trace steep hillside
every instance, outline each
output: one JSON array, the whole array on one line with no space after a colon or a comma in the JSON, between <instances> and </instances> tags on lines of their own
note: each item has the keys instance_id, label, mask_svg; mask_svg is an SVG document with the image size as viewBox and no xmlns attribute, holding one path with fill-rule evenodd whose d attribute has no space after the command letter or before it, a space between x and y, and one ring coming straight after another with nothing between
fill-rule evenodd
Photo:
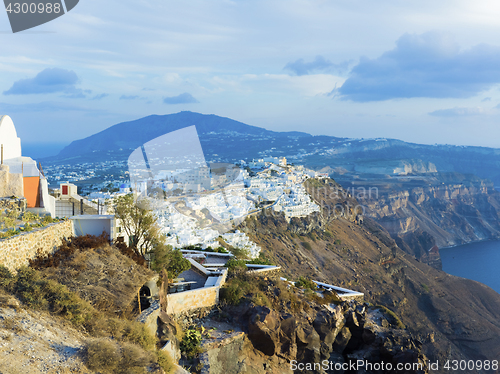
<instances>
[{"instance_id":1,"label":"steep hillside","mask_svg":"<svg viewBox=\"0 0 500 374\"><path fill-rule=\"evenodd\" d=\"M10 374L27 373L33 374L52 373L70 373L89 374L93 372L84 365L84 356L82 352L85 346L85 335L60 319L46 313L25 309L17 299L0 289L0 373Z\"/></svg>"},{"instance_id":2,"label":"steep hillside","mask_svg":"<svg viewBox=\"0 0 500 374\"><path fill-rule=\"evenodd\" d=\"M313 279L346 287L365 293L368 302L387 306L399 315L406 326L423 344L423 350L431 361L450 359L496 359L500 354L500 295L486 286L476 282L449 275L418 261L412 256L401 250L387 232L373 220L366 218L361 225L356 224L352 209L358 204L352 196L342 199L329 192L337 185L332 180L322 183L316 182L308 187L311 194L322 207L322 213L317 216L291 220L289 226L282 215L263 214L249 218L240 227L263 248L264 255L283 267L285 274L293 279L303 274ZM352 207L344 210L345 218L331 212L334 206Z\"/></svg>"},{"instance_id":3,"label":"steep hillside","mask_svg":"<svg viewBox=\"0 0 500 374\"><path fill-rule=\"evenodd\" d=\"M462 244L473 241L498 239L500 235L500 193L495 190L491 181L455 173L432 173L396 178L384 178L360 179L343 183L359 200L366 208L365 212L383 226L396 241L401 248L423 261L431 263L440 268L439 258L433 258L429 251L434 245L442 247ZM365 193L366 185L370 185L370 193Z\"/></svg>"}]
</instances>

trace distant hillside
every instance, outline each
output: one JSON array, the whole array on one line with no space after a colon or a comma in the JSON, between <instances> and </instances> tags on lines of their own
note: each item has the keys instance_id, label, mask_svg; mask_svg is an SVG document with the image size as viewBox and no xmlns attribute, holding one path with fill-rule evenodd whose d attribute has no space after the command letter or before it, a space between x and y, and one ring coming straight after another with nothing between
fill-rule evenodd
<instances>
[{"instance_id":1,"label":"distant hillside","mask_svg":"<svg viewBox=\"0 0 500 374\"><path fill-rule=\"evenodd\" d=\"M148 141L170 132L194 125L200 137L211 134L230 133L236 133L257 136L285 137L290 136L298 137L305 136L310 137L310 134L299 132L275 132L249 125L227 118L214 115L207 115L186 111L180 113L165 115L152 115L136 120L117 124L86 138L74 141L59 153L58 158L69 158L97 152L102 152L126 150L133 150Z\"/></svg>"},{"instance_id":2,"label":"distant hillside","mask_svg":"<svg viewBox=\"0 0 500 374\"><path fill-rule=\"evenodd\" d=\"M445 145L422 145L394 139L350 139L331 136L315 136L302 132L277 132L246 124L227 118L190 112L181 112L176 114L162 115L153 115L132 121L120 123L84 139L74 141L56 156L42 160L48 164L98 162L110 160L126 161L132 150L157 137L179 129L194 125L197 130L206 160L213 162L230 162L268 156L285 156L291 162L301 164L317 169L327 168L325 171L334 172L335 179L342 182L356 179L360 176L381 175L397 175L402 171L406 173L445 172L455 172L465 174L472 174L491 180L500 187L500 149L482 147ZM332 129L336 125L332 121Z\"/></svg>"}]
</instances>

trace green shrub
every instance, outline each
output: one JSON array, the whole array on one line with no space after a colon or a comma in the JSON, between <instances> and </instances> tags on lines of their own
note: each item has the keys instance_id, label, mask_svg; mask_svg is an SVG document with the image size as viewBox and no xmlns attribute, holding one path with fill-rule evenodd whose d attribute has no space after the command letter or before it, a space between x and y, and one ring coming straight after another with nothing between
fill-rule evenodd
<instances>
[{"instance_id":1,"label":"green shrub","mask_svg":"<svg viewBox=\"0 0 500 374\"><path fill-rule=\"evenodd\" d=\"M316 242L316 236L313 231L310 232L306 235L314 242Z\"/></svg>"},{"instance_id":2,"label":"green shrub","mask_svg":"<svg viewBox=\"0 0 500 374\"><path fill-rule=\"evenodd\" d=\"M236 259L248 259L249 257L249 253L248 249L234 247L230 247L230 252L234 255Z\"/></svg>"},{"instance_id":3,"label":"green shrub","mask_svg":"<svg viewBox=\"0 0 500 374\"><path fill-rule=\"evenodd\" d=\"M139 345L145 349L151 349L155 347L156 339L151 334L144 324L137 322L125 321L126 323L123 330L123 338Z\"/></svg>"},{"instance_id":4,"label":"green shrub","mask_svg":"<svg viewBox=\"0 0 500 374\"><path fill-rule=\"evenodd\" d=\"M247 264L252 264L269 265L273 265L270 261L270 260L260 253L258 258L253 259L249 261L246 261Z\"/></svg>"},{"instance_id":5,"label":"green shrub","mask_svg":"<svg viewBox=\"0 0 500 374\"><path fill-rule=\"evenodd\" d=\"M272 308L272 305L269 299L265 293L261 291L257 291L252 295L251 300L254 304L261 306L266 306L270 308Z\"/></svg>"},{"instance_id":6,"label":"green shrub","mask_svg":"<svg viewBox=\"0 0 500 374\"><path fill-rule=\"evenodd\" d=\"M32 230L33 228L29 223L25 223L23 227L19 229L20 231L24 232L28 232Z\"/></svg>"},{"instance_id":7,"label":"green shrub","mask_svg":"<svg viewBox=\"0 0 500 374\"><path fill-rule=\"evenodd\" d=\"M295 283L295 286L301 288L303 288L312 290L316 290L317 288L317 286L313 281L301 276Z\"/></svg>"},{"instance_id":8,"label":"green shrub","mask_svg":"<svg viewBox=\"0 0 500 374\"><path fill-rule=\"evenodd\" d=\"M120 349L117 343L108 339L99 338L101 339L91 339L86 342L85 353L85 360L86 364L89 369L105 373L114 373L120 364L121 358L121 354Z\"/></svg>"},{"instance_id":9,"label":"green shrub","mask_svg":"<svg viewBox=\"0 0 500 374\"><path fill-rule=\"evenodd\" d=\"M306 291L309 291L306 295L309 300L313 301L317 304L323 305L326 304L333 304L338 305L342 303L342 301L335 292L331 292L323 293L323 295L322 296L317 294L318 293L311 291L313 290L306 289Z\"/></svg>"},{"instance_id":10,"label":"green shrub","mask_svg":"<svg viewBox=\"0 0 500 374\"><path fill-rule=\"evenodd\" d=\"M238 305L245 294L245 293L244 289L240 286L239 282L231 281L233 282L228 283L225 287L221 289L221 300L223 300L230 304L234 305Z\"/></svg>"},{"instance_id":11,"label":"green shrub","mask_svg":"<svg viewBox=\"0 0 500 374\"><path fill-rule=\"evenodd\" d=\"M76 325L80 325L92 317L94 311L90 305L75 294L69 291L66 286L60 284L52 280L43 279L38 271L26 267L22 267L13 281L10 282L9 290L22 300L21 301L29 307L35 309L43 309L62 316L69 320Z\"/></svg>"},{"instance_id":12,"label":"green shrub","mask_svg":"<svg viewBox=\"0 0 500 374\"><path fill-rule=\"evenodd\" d=\"M3 289L8 290L10 289L11 285L15 280L15 278L9 270L9 269L2 265L0 265L0 285Z\"/></svg>"},{"instance_id":13,"label":"green shrub","mask_svg":"<svg viewBox=\"0 0 500 374\"><path fill-rule=\"evenodd\" d=\"M175 367L174 362L170 355L160 350L159 350L155 352L157 357L157 361L159 365L164 371L167 374L172 374L174 371Z\"/></svg>"},{"instance_id":14,"label":"green shrub","mask_svg":"<svg viewBox=\"0 0 500 374\"><path fill-rule=\"evenodd\" d=\"M58 219L54 219L49 215L45 215L47 216L44 216L41 222L43 225L47 225L52 223L60 221Z\"/></svg>"},{"instance_id":15,"label":"green shrub","mask_svg":"<svg viewBox=\"0 0 500 374\"><path fill-rule=\"evenodd\" d=\"M159 245L151 252L152 256L152 260L150 265L152 270L160 272L164 269L168 272L168 277L173 279L183 272L191 268L191 263L187 259L183 257L181 250L173 250L171 246Z\"/></svg>"},{"instance_id":16,"label":"green shrub","mask_svg":"<svg viewBox=\"0 0 500 374\"><path fill-rule=\"evenodd\" d=\"M425 292L429 293L430 291L429 286L425 284L421 284L422 288L426 291Z\"/></svg>"},{"instance_id":17,"label":"green shrub","mask_svg":"<svg viewBox=\"0 0 500 374\"><path fill-rule=\"evenodd\" d=\"M247 269L246 262L248 261L242 260L238 260L234 258L232 258L226 262L225 267L227 267L230 273L231 272L239 272L244 271Z\"/></svg>"},{"instance_id":18,"label":"green shrub","mask_svg":"<svg viewBox=\"0 0 500 374\"><path fill-rule=\"evenodd\" d=\"M312 250L312 248L310 244L311 243L305 242L301 242L301 245L306 249L310 251Z\"/></svg>"},{"instance_id":19,"label":"green shrub","mask_svg":"<svg viewBox=\"0 0 500 374\"><path fill-rule=\"evenodd\" d=\"M174 360L170 356L169 354L162 351L156 351L156 359L158 363L165 373L166 374L170 374L174 373L175 366L174 364Z\"/></svg>"},{"instance_id":20,"label":"green shrub","mask_svg":"<svg viewBox=\"0 0 500 374\"><path fill-rule=\"evenodd\" d=\"M33 212L26 211L23 215L22 217L22 221L26 222L30 222L37 221L41 218L40 217L38 214L31 213Z\"/></svg>"},{"instance_id":21,"label":"green shrub","mask_svg":"<svg viewBox=\"0 0 500 374\"><path fill-rule=\"evenodd\" d=\"M382 305L376 305L375 307L379 309L382 312L389 317L389 322L395 326L401 329L405 329L405 326L400 319L393 311Z\"/></svg>"},{"instance_id":22,"label":"green shrub","mask_svg":"<svg viewBox=\"0 0 500 374\"><path fill-rule=\"evenodd\" d=\"M180 348L182 353L189 359L196 357L201 351L201 342L203 338L202 333L198 330L194 328L189 328L191 329L186 330L185 334L180 344Z\"/></svg>"},{"instance_id":23,"label":"green shrub","mask_svg":"<svg viewBox=\"0 0 500 374\"><path fill-rule=\"evenodd\" d=\"M88 339L85 344L85 349L84 356L86 365L91 369L100 373L119 374L147 374L147 367L158 361L153 353L146 351L139 346L131 343L113 341L108 338Z\"/></svg>"},{"instance_id":24,"label":"green shrub","mask_svg":"<svg viewBox=\"0 0 500 374\"><path fill-rule=\"evenodd\" d=\"M139 346L131 343L124 342L120 344L121 346L121 352L122 356L118 370L115 372L122 374L132 374L147 373L147 367L156 362L156 357L150 352L145 350Z\"/></svg>"},{"instance_id":25,"label":"green shrub","mask_svg":"<svg viewBox=\"0 0 500 374\"><path fill-rule=\"evenodd\" d=\"M341 244L341 240L340 239L336 239L334 242L335 245L340 245Z\"/></svg>"}]
</instances>

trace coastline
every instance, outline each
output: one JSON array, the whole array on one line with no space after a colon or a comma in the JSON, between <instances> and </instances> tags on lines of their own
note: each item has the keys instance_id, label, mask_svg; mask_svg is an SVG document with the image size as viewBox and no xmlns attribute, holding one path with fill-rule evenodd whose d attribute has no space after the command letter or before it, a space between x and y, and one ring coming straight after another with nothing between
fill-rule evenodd
<instances>
[{"instance_id":1,"label":"coastline","mask_svg":"<svg viewBox=\"0 0 500 374\"><path fill-rule=\"evenodd\" d=\"M442 248L444 252L440 250L440 254L442 265L442 270L448 274L471 280L477 281L489 287L500 294L500 279L497 270L500 265L500 240L487 240L483 241L476 241L456 246ZM474 246L470 247L459 248L465 246Z\"/></svg>"},{"instance_id":2,"label":"coastline","mask_svg":"<svg viewBox=\"0 0 500 374\"><path fill-rule=\"evenodd\" d=\"M488 238L490 239L476 240L472 241L454 245L438 248L440 252L443 249L448 249L462 246L475 243L482 243L491 242L495 241L500 242L500 238Z\"/></svg>"}]
</instances>

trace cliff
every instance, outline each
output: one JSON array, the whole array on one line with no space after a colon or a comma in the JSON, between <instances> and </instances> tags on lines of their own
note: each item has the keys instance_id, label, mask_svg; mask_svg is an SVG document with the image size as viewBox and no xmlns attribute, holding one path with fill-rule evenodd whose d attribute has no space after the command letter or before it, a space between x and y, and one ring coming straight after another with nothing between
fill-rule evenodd
<instances>
[{"instance_id":1,"label":"cliff","mask_svg":"<svg viewBox=\"0 0 500 374\"><path fill-rule=\"evenodd\" d=\"M264 255L282 267L285 276L295 279L300 274L316 280L363 292L368 303L384 305L392 309L401 319L413 336L423 343L422 351L431 361L451 359L493 359L500 354L500 295L483 284L453 276L431 267L403 251L385 229L370 218L366 218L361 225L355 223L355 216L351 215L344 217L332 215L328 208L341 203L345 206L355 207L358 203L354 197L347 197L341 202L334 193L328 193L337 185L328 180L319 185L309 185L308 190L322 208L323 220L314 219L322 224L309 226L309 218L298 219L290 228L283 224L285 217L268 214L249 218L239 227L263 248ZM294 233L293 226L310 228L309 232Z\"/></svg>"},{"instance_id":2,"label":"cliff","mask_svg":"<svg viewBox=\"0 0 500 374\"><path fill-rule=\"evenodd\" d=\"M434 246L442 247L457 245L475 241L496 239L500 237L500 193L496 191L490 181L458 174L443 174L433 173L398 179L382 179L351 182L347 184L354 190L359 189L360 184L365 183L376 188L376 193L358 195L359 200L366 208L366 214L382 225L396 241L400 247L423 261L430 262L439 267L439 261L428 252Z\"/></svg>"}]
</instances>

